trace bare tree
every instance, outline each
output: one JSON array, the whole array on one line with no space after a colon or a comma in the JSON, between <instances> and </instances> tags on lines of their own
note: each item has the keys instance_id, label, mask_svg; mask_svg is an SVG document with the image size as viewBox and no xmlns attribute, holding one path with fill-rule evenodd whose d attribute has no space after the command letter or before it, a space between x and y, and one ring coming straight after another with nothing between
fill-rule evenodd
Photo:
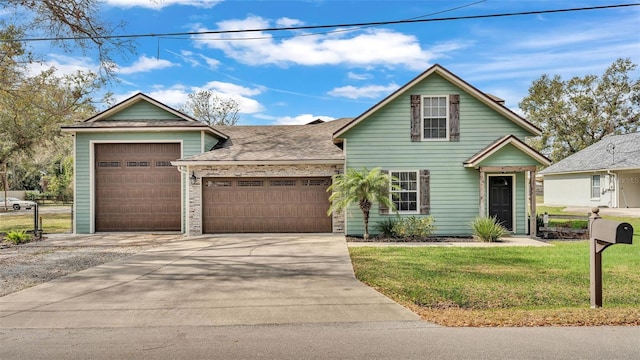
<instances>
[{"instance_id":1,"label":"bare tree","mask_svg":"<svg viewBox=\"0 0 640 360\"><path fill-rule=\"evenodd\" d=\"M113 53L127 54L133 52L134 48L131 40L114 37L116 30L123 27L123 23L113 24L102 20L99 15L101 0L5 0L0 2L0 9L5 12L13 14L13 23L4 23L1 27L14 26L20 28L28 27L30 31L48 38L54 39L53 43L66 51L80 49L86 53L93 49L97 51L101 73L107 78L113 78L115 74L115 64L112 58ZM16 42L24 39L17 38Z\"/></svg>"},{"instance_id":2,"label":"bare tree","mask_svg":"<svg viewBox=\"0 0 640 360\"><path fill-rule=\"evenodd\" d=\"M225 98L218 95L209 90L203 90L188 95L188 101L181 107L182 111L210 126L215 125L225 125L229 126L236 125L239 119L239 104L236 100L229 98Z\"/></svg>"}]
</instances>

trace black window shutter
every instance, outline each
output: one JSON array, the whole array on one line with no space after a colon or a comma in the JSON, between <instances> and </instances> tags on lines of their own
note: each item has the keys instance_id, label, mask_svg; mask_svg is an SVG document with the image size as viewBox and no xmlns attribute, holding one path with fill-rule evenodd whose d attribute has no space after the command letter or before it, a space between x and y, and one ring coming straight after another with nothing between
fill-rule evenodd
<instances>
[{"instance_id":1,"label":"black window shutter","mask_svg":"<svg viewBox=\"0 0 640 360\"><path fill-rule=\"evenodd\" d=\"M429 215L430 213L430 170L420 170L420 214Z\"/></svg>"},{"instance_id":2,"label":"black window shutter","mask_svg":"<svg viewBox=\"0 0 640 360\"><path fill-rule=\"evenodd\" d=\"M379 203L379 214L389 214L389 208L383 204L381 203ZM381 174L382 173L386 175L389 175L389 171L387 170L381 170ZM387 196L389 195L387 189L387 192L383 195Z\"/></svg>"},{"instance_id":3,"label":"black window shutter","mask_svg":"<svg viewBox=\"0 0 640 360\"><path fill-rule=\"evenodd\" d=\"M421 141L421 108L420 110L421 102L421 95L410 95L411 117L411 142L417 142Z\"/></svg>"},{"instance_id":4,"label":"black window shutter","mask_svg":"<svg viewBox=\"0 0 640 360\"><path fill-rule=\"evenodd\" d=\"M449 94L449 128L450 126L449 133L449 137L450 141L456 142L460 140L460 132L459 109L459 94Z\"/></svg>"}]
</instances>

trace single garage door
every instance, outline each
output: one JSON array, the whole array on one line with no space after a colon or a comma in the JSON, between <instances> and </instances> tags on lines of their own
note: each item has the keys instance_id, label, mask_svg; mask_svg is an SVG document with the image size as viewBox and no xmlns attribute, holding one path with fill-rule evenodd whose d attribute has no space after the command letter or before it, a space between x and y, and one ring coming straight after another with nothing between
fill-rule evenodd
<instances>
[{"instance_id":1,"label":"single garage door","mask_svg":"<svg viewBox=\"0 0 640 360\"><path fill-rule=\"evenodd\" d=\"M327 189L330 184L330 178L206 178L203 182L203 233L240 233L275 232L279 233L296 232L332 232L332 226L331 217L327 216L329 205Z\"/></svg>"},{"instance_id":2,"label":"single garage door","mask_svg":"<svg viewBox=\"0 0 640 360\"><path fill-rule=\"evenodd\" d=\"M180 172L169 162L180 158L180 143L145 143L141 144L95 144L95 230L99 232L122 231L181 231L181 185Z\"/></svg>"}]
</instances>

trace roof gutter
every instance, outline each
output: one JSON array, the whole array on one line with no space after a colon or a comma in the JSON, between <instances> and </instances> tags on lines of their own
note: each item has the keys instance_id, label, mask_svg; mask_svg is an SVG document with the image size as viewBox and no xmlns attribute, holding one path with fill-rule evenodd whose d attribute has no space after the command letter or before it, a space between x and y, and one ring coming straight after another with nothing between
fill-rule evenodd
<instances>
[{"instance_id":1,"label":"roof gutter","mask_svg":"<svg viewBox=\"0 0 640 360\"><path fill-rule=\"evenodd\" d=\"M224 166L233 165L303 165L307 164L314 165L344 165L344 159L319 159L317 160L271 160L259 161L255 160L237 161L231 161L227 160L223 161L201 160L180 160L172 161L171 164L175 166L215 166L226 165Z\"/></svg>"}]
</instances>

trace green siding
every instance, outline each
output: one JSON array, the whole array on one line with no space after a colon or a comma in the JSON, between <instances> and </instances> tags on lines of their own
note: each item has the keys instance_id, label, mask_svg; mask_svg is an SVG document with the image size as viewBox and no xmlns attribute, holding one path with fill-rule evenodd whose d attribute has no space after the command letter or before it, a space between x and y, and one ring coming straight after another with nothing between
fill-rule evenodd
<instances>
[{"instance_id":1,"label":"green siding","mask_svg":"<svg viewBox=\"0 0 640 360\"><path fill-rule=\"evenodd\" d=\"M463 167L463 162L505 135L512 134L522 139L531 134L517 124L488 107L439 75L434 74L401 95L344 134L346 161L346 168L380 167L390 170L411 170L428 169L431 173L431 214L434 218L438 235L470 235L468 223L479 214L479 171ZM460 94L460 142L436 141L410 142L410 94L437 95ZM517 179L517 231L522 234L525 230L524 175L520 172ZM361 235L364 227L360 210L355 206L347 210L347 235ZM531 160L515 154L508 147L503 151L498 151L496 160L506 160L500 165L530 165ZM375 234L375 223L390 215L379 215L375 206L371 211L370 232Z\"/></svg>"},{"instance_id":2,"label":"green siding","mask_svg":"<svg viewBox=\"0 0 640 360\"><path fill-rule=\"evenodd\" d=\"M204 147L205 152L211 150L213 146L214 146L218 143L219 139L209 134L205 134L205 149Z\"/></svg>"},{"instance_id":3,"label":"green siding","mask_svg":"<svg viewBox=\"0 0 640 360\"><path fill-rule=\"evenodd\" d=\"M111 142L115 143L122 142L182 142L182 157L190 156L201 153L201 135L199 131L191 132L144 132L121 133L76 133L76 149L75 160L76 164L75 187L76 192L75 203L76 208L75 217L76 233L90 233L91 214L90 193L91 186L90 171L92 164L90 163L91 141L101 142L106 143ZM183 214L187 213L186 209L183 209Z\"/></svg>"},{"instance_id":4,"label":"green siding","mask_svg":"<svg viewBox=\"0 0 640 360\"><path fill-rule=\"evenodd\" d=\"M516 147L510 144L505 146L480 163L479 166L537 166L541 164L537 161L521 151Z\"/></svg>"},{"instance_id":5,"label":"green siding","mask_svg":"<svg viewBox=\"0 0 640 360\"><path fill-rule=\"evenodd\" d=\"M146 101L140 101L108 117L108 120L168 120L179 119L181 118Z\"/></svg>"}]
</instances>

